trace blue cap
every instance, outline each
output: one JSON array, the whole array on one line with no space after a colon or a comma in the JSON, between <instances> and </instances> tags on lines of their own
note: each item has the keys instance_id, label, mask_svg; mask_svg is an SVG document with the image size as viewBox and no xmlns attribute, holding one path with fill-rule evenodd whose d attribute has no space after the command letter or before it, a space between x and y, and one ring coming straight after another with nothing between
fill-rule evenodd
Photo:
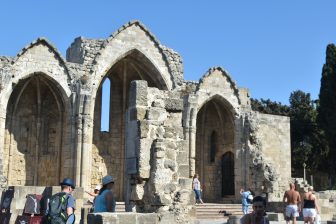
<instances>
[{"instance_id":1,"label":"blue cap","mask_svg":"<svg viewBox=\"0 0 336 224\"><path fill-rule=\"evenodd\" d=\"M74 189L75 189L75 185L73 180L69 178L64 178L62 182L59 184L62 185L70 186Z\"/></svg>"}]
</instances>

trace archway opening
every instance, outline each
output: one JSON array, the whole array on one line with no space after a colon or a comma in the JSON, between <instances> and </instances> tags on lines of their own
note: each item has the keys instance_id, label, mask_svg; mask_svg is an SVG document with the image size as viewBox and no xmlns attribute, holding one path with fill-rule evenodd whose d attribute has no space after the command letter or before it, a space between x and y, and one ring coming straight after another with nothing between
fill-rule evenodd
<instances>
[{"instance_id":1,"label":"archway opening","mask_svg":"<svg viewBox=\"0 0 336 224\"><path fill-rule=\"evenodd\" d=\"M4 168L6 174L7 174L9 185L55 186L59 184L61 178L62 156L62 149L65 130L64 117L65 109L61 94L54 83L43 74L35 74L25 79L20 81L15 87L9 99L7 106L4 156L7 163Z\"/></svg>"},{"instance_id":2,"label":"archway opening","mask_svg":"<svg viewBox=\"0 0 336 224\"><path fill-rule=\"evenodd\" d=\"M109 124L104 124L109 126L109 131L101 131L100 126L101 116L103 108L102 106L103 82L99 88L95 99L94 118L92 160L91 186L99 185L101 178L108 173L117 179L114 189L117 201L124 201L126 192L125 185L125 143L127 141L125 132L127 125L126 112L128 109L128 102L130 83L134 80L146 80L149 87L155 87L161 89L168 89L160 73L147 57L137 50L133 50L112 66L105 76L103 80L110 79L110 91L109 118Z\"/></svg>"},{"instance_id":3,"label":"archway opening","mask_svg":"<svg viewBox=\"0 0 336 224\"><path fill-rule=\"evenodd\" d=\"M224 197L230 195L234 195L235 188L234 179L234 154L231 152L226 152L222 157L222 197Z\"/></svg>"},{"instance_id":4,"label":"archway opening","mask_svg":"<svg viewBox=\"0 0 336 224\"><path fill-rule=\"evenodd\" d=\"M197 129L196 134L196 173L200 173L200 179L203 186L203 197L205 202L222 202L223 198L229 195L234 195L229 192L223 192L223 184L227 184L232 185L232 183L223 183L223 177L226 175L227 167L223 171L223 160L222 158L223 154L234 151L234 128L233 115L231 111L231 107L222 97L214 97L203 105L197 115L197 121L196 125ZM234 182L234 178L229 180Z\"/></svg>"}]
</instances>

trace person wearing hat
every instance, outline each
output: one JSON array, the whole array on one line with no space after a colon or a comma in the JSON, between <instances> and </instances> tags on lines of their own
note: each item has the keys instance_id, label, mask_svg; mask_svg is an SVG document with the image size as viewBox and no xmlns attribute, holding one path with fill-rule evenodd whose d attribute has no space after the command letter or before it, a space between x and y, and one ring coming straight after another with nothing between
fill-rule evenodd
<instances>
[{"instance_id":1,"label":"person wearing hat","mask_svg":"<svg viewBox=\"0 0 336 224\"><path fill-rule=\"evenodd\" d=\"M61 192L60 192L56 194L51 197L49 202L47 214L49 223L74 223L75 219L74 213L75 207L75 199L72 195L73 190L75 189L75 185L73 180L69 178L64 178L62 182L60 183L61 187ZM58 208L61 207L61 209Z\"/></svg>"},{"instance_id":2,"label":"person wearing hat","mask_svg":"<svg viewBox=\"0 0 336 224\"><path fill-rule=\"evenodd\" d=\"M64 180L60 183L62 191L66 193L68 198L67 199L67 207L66 212L68 216L69 216L74 213L75 207L75 199L72 195L74 188L75 190L75 185L73 180L69 178L64 178Z\"/></svg>"},{"instance_id":3,"label":"person wearing hat","mask_svg":"<svg viewBox=\"0 0 336 224\"><path fill-rule=\"evenodd\" d=\"M115 208L116 204L115 199L113 195L112 189L114 185L115 180L112 176L108 175L104 177L103 176L102 183L103 187L100 190L98 195L95 199L94 204L94 212L115 212Z\"/></svg>"}]
</instances>

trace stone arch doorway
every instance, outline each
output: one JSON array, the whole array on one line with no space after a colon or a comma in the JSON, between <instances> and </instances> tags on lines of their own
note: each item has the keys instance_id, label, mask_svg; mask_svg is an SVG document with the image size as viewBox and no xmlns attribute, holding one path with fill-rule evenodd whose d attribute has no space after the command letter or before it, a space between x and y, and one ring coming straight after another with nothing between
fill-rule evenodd
<instances>
[{"instance_id":1,"label":"stone arch doorway","mask_svg":"<svg viewBox=\"0 0 336 224\"><path fill-rule=\"evenodd\" d=\"M54 83L43 74L35 74L19 82L15 87L8 101L6 115L5 148L4 152L7 163L4 169L7 174L9 185L53 186L58 185L61 178L61 167L62 149L65 130L66 129L64 121L65 113L65 106L63 102L61 93Z\"/></svg>"},{"instance_id":2,"label":"stone arch doorway","mask_svg":"<svg viewBox=\"0 0 336 224\"><path fill-rule=\"evenodd\" d=\"M221 202L223 197L224 198L222 185L223 175L227 175L223 171L222 155L230 151L234 151L234 127L233 116L230 104L224 99L218 96L215 96L203 105L197 114L196 129L196 173L200 174L201 185L203 186L203 198L205 202Z\"/></svg>"},{"instance_id":3,"label":"stone arch doorway","mask_svg":"<svg viewBox=\"0 0 336 224\"><path fill-rule=\"evenodd\" d=\"M117 179L114 189L117 201L124 201L126 192L125 185L125 144L127 140L125 136L126 125L126 112L128 108L129 89L131 81L136 80L143 80L147 81L149 87L155 87L161 89L167 89L160 73L147 57L137 50L132 50L124 57L112 66L103 79L98 90L95 101L94 116L92 162L92 177L91 186L97 185L105 174L110 174ZM108 126L107 131L102 131L101 127L102 117L102 100L104 83L107 79L109 83L109 108L108 121Z\"/></svg>"},{"instance_id":4,"label":"stone arch doorway","mask_svg":"<svg viewBox=\"0 0 336 224\"><path fill-rule=\"evenodd\" d=\"M235 186L234 185L234 154L231 152L226 152L222 157L222 197L230 195L234 195Z\"/></svg>"}]
</instances>

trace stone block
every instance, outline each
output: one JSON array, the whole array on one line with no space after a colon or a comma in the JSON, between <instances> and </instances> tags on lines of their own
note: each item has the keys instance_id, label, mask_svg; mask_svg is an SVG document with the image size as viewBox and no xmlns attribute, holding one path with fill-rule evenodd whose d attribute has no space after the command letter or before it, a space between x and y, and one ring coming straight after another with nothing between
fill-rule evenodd
<instances>
[{"instance_id":1,"label":"stone block","mask_svg":"<svg viewBox=\"0 0 336 224\"><path fill-rule=\"evenodd\" d=\"M178 112L183 111L183 101L182 99L172 98L168 98L166 99L165 100L165 109L170 112Z\"/></svg>"},{"instance_id":2,"label":"stone block","mask_svg":"<svg viewBox=\"0 0 336 224\"><path fill-rule=\"evenodd\" d=\"M158 223L163 224L168 224L177 223L175 222L175 218L174 214L170 213L166 212L168 213L162 213L160 216L160 222Z\"/></svg>"},{"instance_id":3,"label":"stone block","mask_svg":"<svg viewBox=\"0 0 336 224\"><path fill-rule=\"evenodd\" d=\"M188 178L189 176L189 166L187 165L180 165L178 169L178 173L180 177Z\"/></svg>"},{"instance_id":4,"label":"stone block","mask_svg":"<svg viewBox=\"0 0 336 224\"><path fill-rule=\"evenodd\" d=\"M117 215L119 223L122 224L136 224L137 222L137 213L118 213Z\"/></svg>"},{"instance_id":5,"label":"stone block","mask_svg":"<svg viewBox=\"0 0 336 224\"><path fill-rule=\"evenodd\" d=\"M138 214L137 223L140 224L157 224L159 223L159 219L158 214L152 213L148 213L150 214Z\"/></svg>"},{"instance_id":6,"label":"stone block","mask_svg":"<svg viewBox=\"0 0 336 224\"><path fill-rule=\"evenodd\" d=\"M131 107L136 105L139 106L148 106L147 100L148 101L147 95L148 93L148 89L147 91L148 86L147 82L142 80L131 81L129 92L129 104Z\"/></svg>"},{"instance_id":7,"label":"stone block","mask_svg":"<svg viewBox=\"0 0 336 224\"><path fill-rule=\"evenodd\" d=\"M181 190L176 193L176 197L177 201L178 201L185 205L188 204L189 204L191 191L189 190Z\"/></svg>"},{"instance_id":8,"label":"stone block","mask_svg":"<svg viewBox=\"0 0 336 224\"><path fill-rule=\"evenodd\" d=\"M175 161L168 159L167 158L164 162L164 167L168 169L168 167L171 171L175 171L176 169L176 165Z\"/></svg>"},{"instance_id":9,"label":"stone block","mask_svg":"<svg viewBox=\"0 0 336 224\"><path fill-rule=\"evenodd\" d=\"M130 120L144 120L146 116L147 110L147 108L145 107L134 107L130 109Z\"/></svg>"},{"instance_id":10,"label":"stone block","mask_svg":"<svg viewBox=\"0 0 336 224\"><path fill-rule=\"evenodd\" d=\"M180 178L179 180L179 184L182 189L191 189L192 185L192 179L190 178Z\"/></svg>"},{"instance_id":11,"label":"stone block","mask_svg":"<svg viewBox=\"0 0 336 224\"><path fill-rule=\"evenodd\" d=\"M114 224L120 224L119 219L118 221L117 213L90 213L89 215L88 213L88 218L87 223L90 224L107 224L105 223Z\"/></svg>"},{"instance_id":12,"label":"stone block","mask_svg":"<svg viewBox=\"0 0 336 224\"><path fill-rule=\"evenodd\" d=\"M156 151L158 152L154 152L154 157L157 158L164 158L166 154L164 151Z\"/></svg>"},{"instance_id":13,"label":"stone block","mask_svg":"<svg viewBox=\"0 0 336 224\"><path fill-rule=\"evenodd\" d=\"M172 192L176 191L176 185L174 184L168 183L170 184L166 184L164 187L164 193L167 194L174 193Z\"/></svg>"},{"instance_id":14,"label":"stone block","mask_svg":"<svg viewBox=\"0 0 336 224\"><path fill-rule=\"evenodd\" d=\"M155 102L152 103L153 108L154 107L164 108L165 105L163 100L161 99L157 99L153 101Z\"/></svg>"},{"instance_id":15,"label":"stone block","mask_svg":"<svg viewBox=\"0 0 336 224\"><path fill-rule=\"evenodd\" d=\"M148 113L147 111L146 117L148 120L152 120L161 122L166 120L168 115L165 109L161 108L157 108L151 107L153 108L149 108Z\"/></svg>"},{"instance_id":16,"label":"stone block","mask_svg":"<svg viewBox=\"0 0 336 224\"><path fill-rule=\"evenodd\" d=\"M166 153L167 158L174 161L177 159L176 154L177 154L175 150L167 150ZM185 162L185 157L184 160Z\"/></svg>"}]
</instances>

